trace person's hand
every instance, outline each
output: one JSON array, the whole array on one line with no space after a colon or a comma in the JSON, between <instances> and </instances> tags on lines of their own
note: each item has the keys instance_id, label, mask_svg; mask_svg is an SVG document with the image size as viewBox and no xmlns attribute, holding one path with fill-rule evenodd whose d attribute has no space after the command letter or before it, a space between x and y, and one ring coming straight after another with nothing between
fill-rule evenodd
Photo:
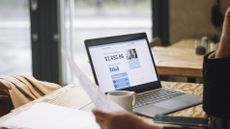
<instances>
[{"instance_id":1,"label":"person's hand","mask_svg":"<svg viewBox=\"0 0 230 129\"><path fill-rule=\"evenodd\" d=\"M220 43L216 51L216 56L214 57L219 58L230 57L230 7L229 7L225 14L225 17L223 27L221 36Z\"/></svg>"},{"instance_id":2,"label":"person's hand","mask_svg":"<svg viewBox=\"0 0 230 129\"><path fill-rule=\"evenodd\" d=\"M127 112L119 112L109 113L101 111L97 109L93 109L93 114L95 115L96 121L100 126L103 129L161 129L161 127L145 122L141 119L135 115L131 113Z\"/></svg>"}]
</instances>

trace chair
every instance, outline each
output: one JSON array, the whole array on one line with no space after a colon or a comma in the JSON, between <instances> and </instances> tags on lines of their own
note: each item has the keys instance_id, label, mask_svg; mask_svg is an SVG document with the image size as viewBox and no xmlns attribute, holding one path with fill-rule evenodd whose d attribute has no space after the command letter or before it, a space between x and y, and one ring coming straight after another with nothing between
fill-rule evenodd
<instances>
[{"instance_id":1,"label":"chair","mask_svg":"<svg viewBox=\"0 0 230 129\"><path fill-rule=\"evenodd\" d=\"M163 45L160 38L158 37L156 37L152 39L153 40L149 42L151 43L149 43L151 48L157 46L163 46Z\"/></svg>"},{"instance_id":2,"label":"chair","mask_svg":"<svg viewBox=\"0 0 230 129\"><path fill-rule=\"evenodd\" d=\"M31 76L23 75L12 75L8 76L1 76L0 79L0 116L5 114L7 113L14 108L16 108L34 100L39 98L52 92L60 88L61 86L57 84L41 81L38 80Z\"/></svg>"},{"instance_id":3,"label":"chair","mask_svg":"<svg viewBox=\"0 0 230 129\"><path fill-rule=\"evenodd\" d=\"M8 113L14 108L12 103L11 100L11 99L9 95L7 95L0 90L0 106L1 104L0 109L0 117Z\"/></svg>"}]
</instances>

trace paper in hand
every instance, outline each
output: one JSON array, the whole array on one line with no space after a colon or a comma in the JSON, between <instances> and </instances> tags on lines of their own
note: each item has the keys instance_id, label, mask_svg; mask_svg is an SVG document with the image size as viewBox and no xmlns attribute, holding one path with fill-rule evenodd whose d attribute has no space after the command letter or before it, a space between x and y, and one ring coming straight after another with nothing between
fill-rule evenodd
<instances>
[{"instance_id":1,"label":"paper in hand","mask_svg":"<svg viewBox=\"0 0 230 129\"><path fill-rule=\"evenodd\" d=\"M68 62L69 62L71 70L72 70L74 74L81 84L82 87L88 95L92 101L96 106L98 108L101 110L108 112L123 111L125 110L117 104L112 101L108 98L106 96L98 87L98 86L91 81L80 69L74 61L72 57L63 49L62 48L62 53Z\"/></svg>"}]
</instances>

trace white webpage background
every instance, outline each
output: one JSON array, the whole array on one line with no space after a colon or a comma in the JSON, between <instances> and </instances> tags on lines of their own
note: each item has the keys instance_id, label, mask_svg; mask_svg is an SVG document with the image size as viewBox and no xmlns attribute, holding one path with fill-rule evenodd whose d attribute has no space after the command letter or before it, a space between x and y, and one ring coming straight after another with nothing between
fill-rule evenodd
<instances>
[{"instance_id":1,"label":"white webpage background","mask_svg":"<svg viewBox=\"0 0 230 129\"><path fill-rule=\"evenodd\" d=\"M119 73L126 72L128 73L128 76L130 83L131 86L134 86L158 80L157 79L157 77L155 69L151 58L151 54L148 47L146 39L139 39L141 40L136 40L123 42L104 45L101 45L89 47L89 51L91 56L92 61L98 81L100 88L101 89L105 92L115 90L112 80L110 71L109 70L109 65L111 65L118 64L120 69ZM129 68L129 65L125 55L126 55L126 51L129 49L136 49L137 54L140 65L140 68L132 69ZM123 52L124 58L110 61L105 61L105 56L108 55L118 54Z\"/></svg>"}]
</instances>

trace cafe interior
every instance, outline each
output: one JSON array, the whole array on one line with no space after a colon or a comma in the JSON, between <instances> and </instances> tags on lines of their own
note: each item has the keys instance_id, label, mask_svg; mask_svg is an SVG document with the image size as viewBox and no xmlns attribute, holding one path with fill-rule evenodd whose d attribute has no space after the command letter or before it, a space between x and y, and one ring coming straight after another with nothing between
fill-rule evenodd
<instances>
[{"instance_id":1,"label":"cafe interior","mask_svg":"<svg viewBox=\"0 0 230 129\"><path fill-rule=\"evenodd\" d=\"M52 126L58 123L56 118L62 118L60 123L68 123L70 128L78 126L71 126L72 118L81 119L75 111L89 112L96 107L100 109L100 104L104 105L117 102L112 100L107 100L107 92L119 90L129 91L139 84L138 80L146 87L149 82L145 82L149 77L151 83L152 74L148 77L139 70L140 75L133 79L130 71L126 69L126 64L129 65L130 70L136 70L146 68L145 71L153 71L159 85L164 88L195 95L204 100L204 78L203 63L205 55L217 49L220 42L225 13L230 6L230 0L127 0L0 0L0 7L0 114L0 128L30 128L42 129L47 123L47 128L55 128L59 126ZM202 101L200 102L163 115L172 119L177 118L190 118L189 125L195 124L190 121L208 120L204 126L195 128L205 128L209 126L211 113L206 111ZM95 52L95 55L90 55L92 49L87 46L92 42L96 43L91 46L102 45L107 42L116 44L112 40L129 42L129 36L139 35L139 33L146 36L147 49L141 51L140 48L118 48L111 46L106 46L107 49L112 48L113 52L105 50L105 48ZM110 79L110 87L106 89L100 88L105 79ZM66 114L59 112L63 111L76 113L76 116L64 118ZM149 122L154 122L154 117L150 117L143 115L139 116ZM86 115L84 115L85 121L96 121L90 117ZM144 67L148 61L152 62L152 68ZM133 99L137 101L139 90L134 90L136 95ZM144 57L147 50L150 55L150 59ZM229 120L230 116L225 119L229 124L228 128L230 128ZM134 109L136 102L132 106L133 112L136 116ZM187 122L180 119L183 126ZM214 121L222 118L218 116ZM53 112L54 115L47 115ZM77 125L82 124L76 121ZM122 64L122 60L127 60ZM222 107L229 104L225 103ZM163 125L166 124L162 119ZM220 128L224 129L221 124ZM97 59L100 63L96 63Z\"/></svg>"}]
</instances>

